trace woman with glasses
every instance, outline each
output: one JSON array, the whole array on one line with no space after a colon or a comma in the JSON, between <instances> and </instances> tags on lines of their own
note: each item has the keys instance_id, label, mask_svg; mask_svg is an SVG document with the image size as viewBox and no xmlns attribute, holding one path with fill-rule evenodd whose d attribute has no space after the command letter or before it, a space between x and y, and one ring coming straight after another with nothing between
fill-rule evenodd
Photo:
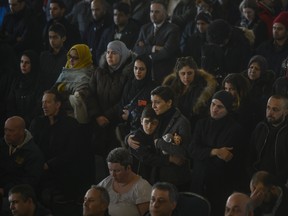
<instances>
[{"instance_id":1,"label":"woman with glasses","mask_svg":"<svg viewBox=\"0 0 288 216\"><path fill-rule=\"evenodd\" d=\"M217 86L217 83L213 75L210 74L203 70L198 68L194 60L191 56L186 57L180 57L177 61L174 69L174 73L166 77L162 85L166 86L170 86L174 91L176 95L175 105L187 119L189 119L191 125L193 130L195 124L198 119L204 117L208 115L208 111L210 100L214 93Z\"/></svg>"},{"instance_id":2,"label":"woman with glasses","mask_svg":"<svg viewBox=\"0 0 288 216\"><path fill-rule=\"evenodd\" d=\"M73 109L72 115L76 118L79 123L88 123L89 119L87 109L87 99L90 95L89 86L89 82L93 71L92 56L90 50L88 46L84 44L76 44L68 51L67 56L67 62L61 73L58 78L53 88L56 88L65 98ZM69 106L67 109L69 110Z\"/></svg>"}]
</instances>

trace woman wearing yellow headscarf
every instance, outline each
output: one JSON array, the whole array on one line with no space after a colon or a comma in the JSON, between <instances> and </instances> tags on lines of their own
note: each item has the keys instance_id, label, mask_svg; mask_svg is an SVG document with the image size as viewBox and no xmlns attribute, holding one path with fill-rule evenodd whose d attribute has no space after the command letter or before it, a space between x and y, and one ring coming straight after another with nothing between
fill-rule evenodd
<instances>
[{"instance_id":1,"label":"woman wearing yellow headscarf","mask_svg":"<svg viewBox=\"0 0 288 216\"><path fill-rule=\"evenodd\" d=\"M89 88L89 81L92 74L94 67L93 69L92 55L88 46L84 44L76 44L68 51L67 56L67 62L56 82L55 86L59 92L63 95L69 95L69 102L73 109L73 116L77 119L79 123L88 123L88 117L86 105L86 100L90 93Z\"/></svg>"}]
</instances>

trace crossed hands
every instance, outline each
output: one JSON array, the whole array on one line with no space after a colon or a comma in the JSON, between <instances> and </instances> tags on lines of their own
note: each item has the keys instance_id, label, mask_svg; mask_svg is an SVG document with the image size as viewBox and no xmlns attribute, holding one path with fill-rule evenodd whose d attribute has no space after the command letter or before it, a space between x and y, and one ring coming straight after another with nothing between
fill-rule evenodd
<instances>
[{"instance_id":1,"label":"crossed hands","mask_svg":"<svg viewBox=\"0 0 288 216\"><path fill-rule=\"evenodd\" d=\"M101 127L105 127L106 126L110 123L108 119L104 116L100 116L96 118L96 120L97 124Z\"/></svg>"},{"instance_id":2,"label":"crossed hands","mask_svg":"<svg viewBox=\"0 0 288 216\"><path fill-rule=\"evenodd\" d=\"M169 162L173 163L179 166L183 165L184 164L186 160L183 158L179 156L173 155L169 155ZM133 139L134 135L130 135L127 140L128 145L135 150L139 148L140 146L140 142Z\"/></svg>"},{"instance_id":3,"label":"crossed hands","mask_svg":"<svg viewBox=\"0 0 288 216\"><path fill-rule=\"evenodd\" d=\"M231 151L233 150L233 147L221 147L223 148L215 149L217 148L211 150L211 156L216 156L220 159L224 160L226 162L230 161L233 157L233 155Z\"/></svg>"}]
</instances>

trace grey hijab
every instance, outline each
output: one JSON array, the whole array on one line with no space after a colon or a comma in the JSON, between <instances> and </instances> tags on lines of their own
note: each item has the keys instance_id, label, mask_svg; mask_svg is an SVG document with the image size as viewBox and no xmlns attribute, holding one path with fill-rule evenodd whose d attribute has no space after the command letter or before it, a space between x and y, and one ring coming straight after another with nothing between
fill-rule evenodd
<instances>
[{"instance_id":1,"label":"grey hijab","mask_svg":"<svg viewBox=\"0 0 288 216\"><path fill-rule=\"evenodd\" d=\"M117 52L120 56L120 60L118 64L113 66L109 66L110 71L115 71L119 69L127 60L131 55L131 53L130 51L122 41L116 40L115 41L111 41L107 46L107 50L110 49L113 51Z\"/></svg>"}]
</instances>

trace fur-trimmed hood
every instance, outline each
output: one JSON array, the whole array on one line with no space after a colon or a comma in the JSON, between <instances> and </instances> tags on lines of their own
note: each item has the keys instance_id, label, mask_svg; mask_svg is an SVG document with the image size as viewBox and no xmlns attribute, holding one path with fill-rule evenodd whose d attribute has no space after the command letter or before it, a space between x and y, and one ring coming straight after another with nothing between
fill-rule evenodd
<instances>
[{"instance_id":1,"label":"fur-trimmed hood","mask_svg":"<svg viewBox=\"0 0 288 216\"><path fill-rule=\"evenodd\" d=\"M205 107L210 101L209 101L215 92L216 89L218 84L214 76L211 74L202 69L198 69L198 72L194 79L195 80L191 83L189 91L199 86L200 89L202 87L203 89L193 105L192 109L193 113L198 114L200 113L201 109ZM171 87L174 89L177 73L175 72L165 77L164 81L163 81L162 85ZM179 96L179 93L175 93L178 94Z\"/></svg>"}]
</instances>

